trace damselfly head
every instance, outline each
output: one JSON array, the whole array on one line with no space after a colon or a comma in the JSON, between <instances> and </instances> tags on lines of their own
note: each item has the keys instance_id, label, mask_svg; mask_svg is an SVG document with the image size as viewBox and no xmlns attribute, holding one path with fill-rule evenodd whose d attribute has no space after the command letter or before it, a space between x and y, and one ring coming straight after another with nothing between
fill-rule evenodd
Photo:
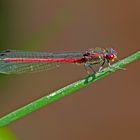
<instances>
[{"instance_id":1,"label":"damselfly head","mask_svg":"<svg viewBox=\"0 0 140 140\"><path fill-rule=\"evenodd\" d=\"M117 58L117 52L112 48L106 48L105 58L108 60L113 61L115 61L113 60Z\"/></svg>"}]
</instances>

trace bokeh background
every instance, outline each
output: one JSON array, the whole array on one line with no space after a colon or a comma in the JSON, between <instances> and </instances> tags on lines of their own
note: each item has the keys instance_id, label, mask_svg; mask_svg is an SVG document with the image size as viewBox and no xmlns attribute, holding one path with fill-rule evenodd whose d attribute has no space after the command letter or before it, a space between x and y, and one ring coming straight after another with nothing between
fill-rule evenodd
<instances>
[{"instance_id":1,"label":"bokeh background","mask_svg":"<svg viewBox=\"0 0 140 140\"><path fill-rule=\"evenodd\" d=\"M112 46L117 50L120 59L127 56L140 49L140 1L138 0L129 1L121 0L85 0L26 0L22 1L16 0L0 0L0 50L10 49L40 51L60 51L83 51L89 48L100 47L106 48ZM139 90L140 82L140 78L139 74L140 70L140 62L136 62L129 65L126 71L121 70L75 93L37 111L9 125L7 130L21 140L38 140L42 139L57 140L113 140L140 140L140 94ZM51 71L31 74L13 75L4 75L0 74L0 117L20 107L29 103L34 100L75 81L87 75L83 67L72 65L66 65Z\"/></svg>"}]
</instances>

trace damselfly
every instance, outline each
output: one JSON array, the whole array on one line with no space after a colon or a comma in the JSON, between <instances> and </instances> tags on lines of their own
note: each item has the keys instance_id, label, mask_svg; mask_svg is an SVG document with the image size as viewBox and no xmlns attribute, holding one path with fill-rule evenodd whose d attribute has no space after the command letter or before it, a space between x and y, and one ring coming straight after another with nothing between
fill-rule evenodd
<instances>
[{"instance_id":1,"label":"damselfly","mask_svg":"<svg viewBox=\"0 0 140 140\"><path fill-rule=\"evenodd\" d=\"M111 66L110 61L113 61L116 57L117 59L117 52L112 48L108 48L104 49L100 48L92 48L94 49L90 49L84 52L61 52L63 53L41 52L24 51L8 50L4 51L0 53L0 73L9 74L17 74L22 73L33 72L51 69L59 66L66 63L79 64L84 65L84 66L89 74L88 68L90 68L94 73L95 71L93 67L95 64L99 64L100 65L98 70L97 72L101 71L106 61L108 65L111 69Z\"/></svg>"}]
</instances>

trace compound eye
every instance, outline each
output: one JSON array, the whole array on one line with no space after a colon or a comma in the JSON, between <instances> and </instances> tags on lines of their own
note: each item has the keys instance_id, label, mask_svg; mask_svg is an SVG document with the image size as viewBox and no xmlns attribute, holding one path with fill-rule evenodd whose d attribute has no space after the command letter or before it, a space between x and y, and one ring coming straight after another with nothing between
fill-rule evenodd
<instances>
[{"instance_id":1,"label":"compound eye","mask_svg":"<svg viewBox=\"0 0 140 140\"><path fill-rule=\"evenodd\" d=\"M115 57L115 55L113 54L107 54L106 57L108 60L113 60Z\"/></svg>"}]
</instances>

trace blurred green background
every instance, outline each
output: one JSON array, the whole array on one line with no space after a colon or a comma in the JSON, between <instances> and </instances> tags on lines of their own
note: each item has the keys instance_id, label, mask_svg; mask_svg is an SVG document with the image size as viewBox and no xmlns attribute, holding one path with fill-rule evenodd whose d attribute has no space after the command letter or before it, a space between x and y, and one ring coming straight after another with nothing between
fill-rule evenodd
<instances>
[{"instance_id":1,"label":"blurred green background","mask_svg":"<svg viewBox=\"0 0 140 140\"><path fill-rule=\"evenodd\" d=\"M136 0L131 1L119 0L99 0L85 0L87 1L79 0L56 0L50 1L40 0L26 0L22 1L16 0L8 1L0 0L0 50L11 49L23 50L56 51L83 51L89 48L100 47L106 48L112 46L118 51L120 59L138 50L140 45L140 41L139 37L140 33L140 1ZM36 112L7 126L17 138L21 140L33 140L46 139L53 140L57 139L64 140L94 140L125 140L140 139L140 112L139 108L140 104L139 99L140 99L139 88L140 79L139 75L140 67L138 61L128 66L126 71L119 71L114 74L87 87L75 93ZM34 100L77 80L86 75L84 68L80 66L70 65L67 65L51 71L31 74L13 75L4 75L0 74L0 117Z\"/></svg>"}]
</instances>

